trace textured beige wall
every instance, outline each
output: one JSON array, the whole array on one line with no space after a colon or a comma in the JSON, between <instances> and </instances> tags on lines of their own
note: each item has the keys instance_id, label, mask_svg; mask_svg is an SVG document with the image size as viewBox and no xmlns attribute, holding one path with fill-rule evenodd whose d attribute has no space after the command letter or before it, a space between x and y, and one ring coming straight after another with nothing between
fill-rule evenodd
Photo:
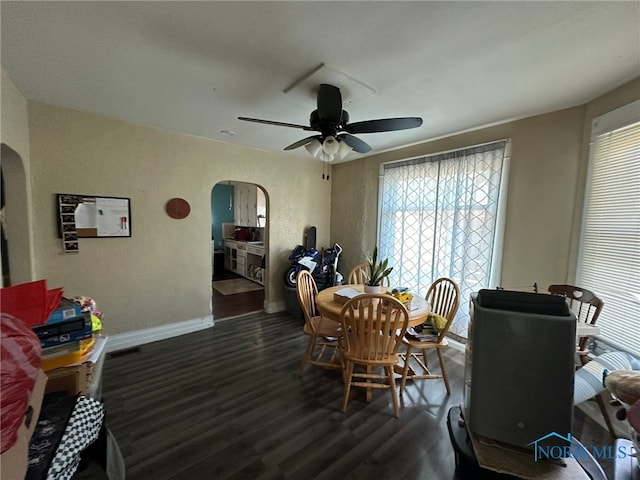
<instances>
[{"instance_id":1,"label":"textured beige wall","mask_svg":"<svg viewBox=\"0 0 640 480\"><path fill-rule=\"evenodd\" d=\"M585 105L456 135L334 166L333 171L331 230L332 240L342 244L346 251L339 269L346 272L372 250L376 242L379 166L385 162L445 151L507 138L512 140L503 256L500 284L506 287L527 286L537 282L542 289L550 284L572 281L577 245L575 224L580 221L588 148L588 134L593 117L640 98L640 80L635 80Z\"/></svg>"},{"instance_id":2,"label":"textured beige wall","mask_svg":"<svg viewBox=\"0 0 640 480\"><path fill-rule=\"evenodd\" d=\"M330 183L321 179L322 164L306 158L294 158L129 124L85 113L30 102L29 108L36 274L37 278L47 278L50 286L63 286L67 296L82 294L95 298L106 317L107 333L114 334L204 317L211 314L211 224L210 197L212 188L220 181L231 180L258 184L268 193L268 275L266 301L270 309L283 308L283 280L291 248L302 241L303 231L309 224L318 226L318 245L326 245L329 239ZM80 239L78 255L64 254L56 228L55 193L131 197L131 238ZM182 197L191 203L191 214L184 220L172 220L164 211L165 202L174 197Z\"/></svg>"},{"instance_id":3,"label":"textured beige wall","mask_svg":"<svg viewBox=\"0 0 640 480\"><path fill-rule=\"evenodd\" d=\"M25 99L15 86L4 69L1 68L1 91L0 95L1 103L0 131L1 147L1 163L5 184L5 229L11 253L9 256L11 283L14 284L27 282L33 279L34 272L32 254L33 237L31 227L31 214L30 207L31 203L29 175L29 144L27 103ZM1 253L7 256L7 251Z\"/></svg>"},{"instance_id":4,"label":"textured beige wall","mask_svg":"<svg viewBox=\"0 0 640 480\"><path fill-rule=\"evenodd\" d=\"M1 68L0 87L1 85L1 96L0 131L2 143L6 144L23 157L28 158L29 149L27 109L27 103L23 96L18 90L8 75L4 68Z\"/></svg>"}]
</instances>

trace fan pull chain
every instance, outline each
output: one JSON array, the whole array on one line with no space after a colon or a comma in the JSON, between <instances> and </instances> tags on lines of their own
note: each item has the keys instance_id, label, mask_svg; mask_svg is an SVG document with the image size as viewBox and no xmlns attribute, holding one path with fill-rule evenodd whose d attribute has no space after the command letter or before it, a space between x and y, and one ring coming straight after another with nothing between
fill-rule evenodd
<instances>
[{"instance_id":1,"label":"fan pull chain","mask_svg":"<svg viewBox=\"0 0 640 480\"><path fill-rule=\"evenodd\" d=\"M323 179L329 180L330 177L329 172L330 167L328 162L327 160L323 160L323 168L322 179L325 180Z\"/></svg>"},{"instance_id":2,"label":"fan pull chain","mask_svg":"<svg viewBox=\"0 0 640 480\"><path fill-rule=\"evenodd\" d=\"M323 173L326 166L326 168L327 173L326 174L326 180L328 181L330 177L329 173L330 169L330 166L328 161L326 159L323 163ZM323 174L323 179L324 177L324 172Z\"/></svg>"}]
</instances>

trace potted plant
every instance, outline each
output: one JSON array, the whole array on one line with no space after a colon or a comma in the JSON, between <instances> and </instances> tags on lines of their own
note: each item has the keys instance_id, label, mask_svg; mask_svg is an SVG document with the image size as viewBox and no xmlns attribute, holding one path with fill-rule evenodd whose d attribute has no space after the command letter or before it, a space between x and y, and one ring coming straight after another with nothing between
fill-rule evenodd
<instances>
[{"instance_id":1,"label":"potted plant","mask_svg":"<svg viewBox=\"0 0 640 480\"><path fill-rule=\"evenodd\" d=\"M384 260L378 261L378 250L376 245L373 251L372 257L368 259L368 270L366 274L367 278L367 281L365 285L365 293L379 293L381 290L382 280L390 274L394 267L388 267L388 260L386 257Z\"/></svg>"}]
</instances>

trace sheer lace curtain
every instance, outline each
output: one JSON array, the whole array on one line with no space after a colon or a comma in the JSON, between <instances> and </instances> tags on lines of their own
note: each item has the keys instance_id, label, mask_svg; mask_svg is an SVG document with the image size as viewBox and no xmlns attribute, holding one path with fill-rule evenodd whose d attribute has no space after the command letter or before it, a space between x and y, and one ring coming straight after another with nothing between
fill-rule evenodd
<instances>
[{"instance_id":1,"label":"sheer lace curtain","mask_svg":"<svg viewBox=\"0 0 640 480\"><path fill-rule=\"evenodd\" d=\"M440 277L450 277L460 286L462 298L461 307L451 328L451 334L466 339L469 315L467 301L472 292L498 284L499 279L491 277L496 270L495 253L501 242L500 201L506 160L507 140L481 146L383 165L380 202L379 245L380 254L389 258L390 265L394 266L390 284L407 287L415 294L423 296L433 281Z\"/></svg>"}]
</instances>

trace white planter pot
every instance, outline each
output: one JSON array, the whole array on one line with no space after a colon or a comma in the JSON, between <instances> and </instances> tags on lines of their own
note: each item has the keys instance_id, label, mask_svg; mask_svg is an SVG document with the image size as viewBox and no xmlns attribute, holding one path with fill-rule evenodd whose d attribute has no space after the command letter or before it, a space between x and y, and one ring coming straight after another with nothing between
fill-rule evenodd
<instances>
[{"instance_id":1,"label":"white planter pot","mask_svg":"<svg viewBox=\"0 0 640 480\"><path fill-rule=\"evenodd\" d=\"M365 283L364 288L364 293L381 293L382 291L382 286L380 285L374 286L366 285Z\"/></svg>"}]
</instances>

